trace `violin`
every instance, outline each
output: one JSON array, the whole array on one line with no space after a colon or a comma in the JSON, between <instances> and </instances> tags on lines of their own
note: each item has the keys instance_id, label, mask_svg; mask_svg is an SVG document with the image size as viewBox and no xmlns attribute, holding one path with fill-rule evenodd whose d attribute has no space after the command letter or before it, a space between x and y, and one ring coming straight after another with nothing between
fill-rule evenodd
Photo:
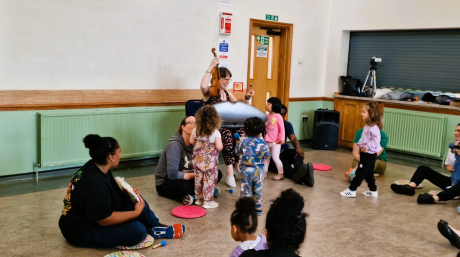
<instances>
[{"instance_id":1,"label":"violin","mask_svg":"<svg viewBox=\"0 0 460 257\"><path fill-rule=\"evenodd\" d=\"M211 97L215 97L219 94L218 93L220 86L219 82L220 80L219 68L217 64L216 67L213 68L211 72L212 77L211 82L212 86L211 87L211 91L210 93ZM216 49L214 48L212 48L212 52L215 58L217 58Z\"/></svg>"}]
</instances>

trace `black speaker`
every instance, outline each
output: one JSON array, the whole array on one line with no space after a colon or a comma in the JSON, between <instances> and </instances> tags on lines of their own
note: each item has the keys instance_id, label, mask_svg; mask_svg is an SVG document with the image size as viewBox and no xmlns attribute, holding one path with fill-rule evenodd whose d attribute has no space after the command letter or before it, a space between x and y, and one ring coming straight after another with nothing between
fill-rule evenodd
<instances>
[{"instance_id":1,"label":"black speaker","mask_svg":"<svg viewBox=\"0 0 460 257\"><path fill-rule=\"evenodd\" d=\"M339 130L340 112L332 110L317 109L314 114L313 133L313 148L318 149L322 149L327 150L336 149L338 146Z\"/></svg>"}]
</instances>

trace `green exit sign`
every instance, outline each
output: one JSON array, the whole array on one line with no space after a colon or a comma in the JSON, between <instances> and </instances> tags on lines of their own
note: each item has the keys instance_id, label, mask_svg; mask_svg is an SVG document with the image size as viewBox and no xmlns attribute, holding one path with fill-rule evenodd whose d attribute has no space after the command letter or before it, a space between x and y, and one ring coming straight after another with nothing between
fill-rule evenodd
<instances>
[{"instance_id":1,"label":"green exit sign","mask_svg":"<svg viewBox=\"0 0 460 257\"><path fill-rule=\"evenodd\" d=\"M258 35L257 36L257 41L261 43L263 45L268 45L269 43L269 38L268 36Z\"/></svg>"},{"instance_id":2,"label":"green exit sign","mask_svg":"<svg viewBox=\"0 0 460 257\"><path fill-rule=\"evenodd\" d=\"M266 14L266 20L274 21L278 21L278 16L274 15Z\"/></svg>"}]
</instances>

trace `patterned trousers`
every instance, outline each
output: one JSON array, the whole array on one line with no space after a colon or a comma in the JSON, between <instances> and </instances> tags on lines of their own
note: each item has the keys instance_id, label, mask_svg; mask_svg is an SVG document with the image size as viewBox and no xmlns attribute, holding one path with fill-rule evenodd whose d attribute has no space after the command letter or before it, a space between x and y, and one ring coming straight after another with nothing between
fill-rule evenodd
<instances>
[{"instance_id":1,"label":"patterned trousers","mask_svg":"<svg viewBox=\"0 0 460 257\"><path fill-rule=\"evenodd\" d=\"M199 166L194 164L195 174L195 195L196 199L207 201L214 201L213 193L214 195L214 189L216 185L218 178L218 166L215 166L207 170L200 170Z\"/></svg>"},{"instance_id":2,"label":"patterned trousers","mask_svg":"<svg viewBox=\"0 0 460 257\"><path fill-rule=\"evenodd\" d=\"M222 134L221 135L223 146L223 148L222 153L224 161L226 165L231 165L235 163L236 162L235 153L235 144L234 133L238 133L241 137L244 133L244 128L222 128L218 131Z\"/></svg>"},{"instance_id":3,"label":"patterned trousers","mask_svg":"<svg viewBox=\"0 0 460 257\"><path fill-rule=\"evenodd\" d=\"M262 193L264 177L264 172L262 167L245 167L242 165L241 167L240 176L241 192L240 197L249 197L254 196L256 203L256 209L261 211L262 207Z\"/></svg>"}]
</instances>

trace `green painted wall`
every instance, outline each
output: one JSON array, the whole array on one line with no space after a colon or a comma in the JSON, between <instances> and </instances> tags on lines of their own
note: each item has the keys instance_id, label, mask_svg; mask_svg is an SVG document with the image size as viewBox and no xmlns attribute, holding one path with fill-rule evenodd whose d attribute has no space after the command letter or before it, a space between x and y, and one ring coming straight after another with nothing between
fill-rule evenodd
<instances>
[{"instance_id":1,"label":"green painted wall","mask_svg":"<svg viewBox=\"0 0 460 257\"><path fill-rule=\"evenodd\" d=\"M38 148L38 135L37 112L56 112L47 110L40 110L36 111L22 111L0 112L0 142L1 146L0 151L0 176L28 173L33 172L33 163L37 162ZM291 102L288 107L288 119L292 124L297 137L301 140L311 138L313 131L313 123L314 111L320 108L333 110L334 103L329 101L308 101L306 102ZM447 151L448 144L454 140L453 132L457 124L460 123L460 116L455 115L439 114L447 116L447 126L446 131L439 132L446 134L445 146ZM150 108L154 109L163 107L134 107L132 108L111 108L102 110L124 110L128 109L132 110ZM77 110L62 110L62 112L92 112L99 109L83 109ZM301 115L308 115L308 120L306 124L302 124L301 119ZM183 109L183 106L176 106L172 107ZM415 111L406 111L410 113ZM309 134L307 133L307 127Z\"/></svg>"},{"instance_id":2,"label":"green painted wall","mask_svg":"<svg viewBox=\"0 0 460 257\"><path fill-rule=\"evenodd\" d=\"M37 162L38 154L38 130L37 113L56 112L55 110L39 110L35 111L12 111L0 112L0 165L0 176L28 173L33 172L33 163ZM115 108L93 109L80 109L62 110L62 112L93 112L99 110L127 110L165 108L163 107L133 107L131 108ZM184 106L175 106L169 108L177 108L184 109Z\"/></svg>"},{"instance_id":3,"label":"green painted wall","mask_svg":"<svg viewBox=\"0 0 460 257\"><path fill-rule=\"evenodd\" d=\"M313 123L314 113L318 108L333 110L334 108L334 102L326 101L308 101L304 102L290 102L288 108L288 119L292 124L296 135L299 140L311 139L313 132ZM301 118L302 115L308 115L308 121L304 124L302 123Z\"/></svg>"}]
</instances>

